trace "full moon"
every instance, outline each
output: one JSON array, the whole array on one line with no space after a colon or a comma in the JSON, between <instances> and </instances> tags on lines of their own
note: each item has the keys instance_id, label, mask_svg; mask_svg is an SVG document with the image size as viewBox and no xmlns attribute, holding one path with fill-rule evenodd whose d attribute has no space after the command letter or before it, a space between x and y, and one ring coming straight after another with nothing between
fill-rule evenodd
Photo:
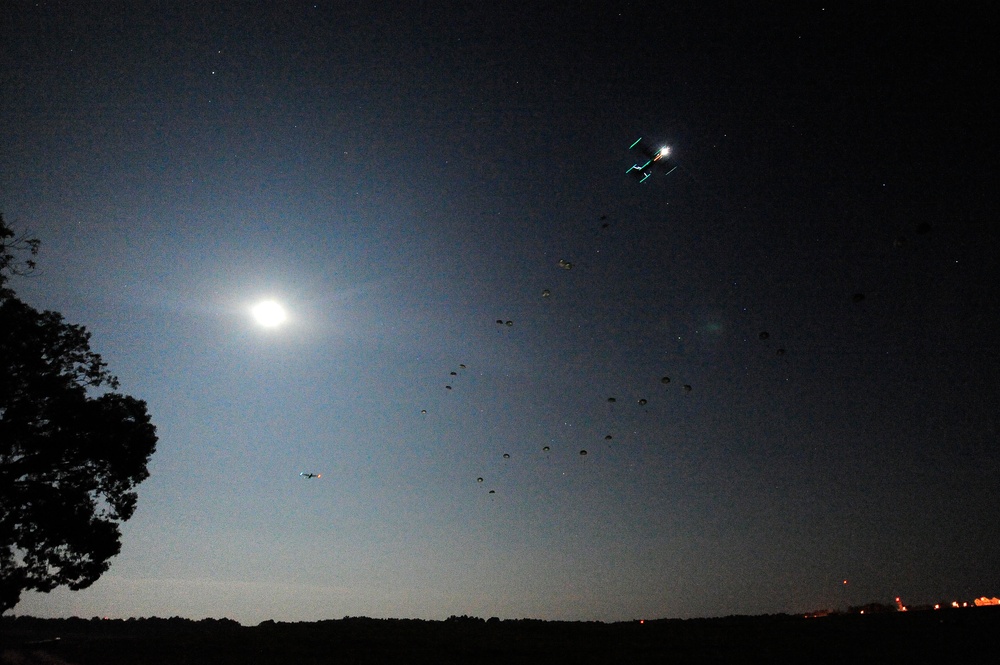
<instances>
[{"instance_id":1,"label":"full moon","mask_svg":"<svg viewBox=\"0 0 1000 665\"><path fill-rule=\"evenodd\" d=\"M265 327L271 328L279 326L287 320L287 315L283 307L278 303L272 300L268 300L258 303L252 307L251 311L256 321L261 325Z\"/></svg>"}]
</instances>

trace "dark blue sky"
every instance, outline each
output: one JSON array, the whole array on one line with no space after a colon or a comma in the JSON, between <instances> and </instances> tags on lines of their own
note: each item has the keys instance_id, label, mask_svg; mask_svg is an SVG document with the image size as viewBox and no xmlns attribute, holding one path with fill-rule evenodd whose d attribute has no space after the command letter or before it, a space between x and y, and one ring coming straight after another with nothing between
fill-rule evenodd
<instances>
[{"instance_id":1,"label":"dark blue sky","mask_svg":"<svg viewBox=\"0 0 1000 665\"><path fill-rule=\"evenodd\" d=\"M41 272L13 284L23 298L86 326L126 392L147 400L161 439L118 559L88 591L26 595L15 612L47 616L226 616L245 622L368 616L442 618L453 614L599 620L796 611L892 599L929 602L998 594L998 313L995 149L988 93L997 74L984 12L849 11L817 3L761 12L703 3L582 10L577 4L344 6L324 2L189 4L22 3L5 10L0 87L0 207L8 221L42 239ZM679 169L638 184L624 173L636 158L626 149L639 136L671 145ZM255 325L248 308L266 296L284 304L290 321L274 331Z\"/></svg>"}]
</instances>

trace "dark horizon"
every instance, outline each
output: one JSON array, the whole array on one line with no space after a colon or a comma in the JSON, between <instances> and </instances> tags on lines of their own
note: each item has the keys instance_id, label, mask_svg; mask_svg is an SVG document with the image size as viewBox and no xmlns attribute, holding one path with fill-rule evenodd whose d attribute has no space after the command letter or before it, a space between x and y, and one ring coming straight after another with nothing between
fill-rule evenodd
<instances>
[{"instance_id":1,"label":"dark horizon","mask_svg":"<svg viewBox=\"0 0 1000 665\"><path fill-rule=\"evenodd\" d=\"M595 622L550 622L535 620L487 620L456 616L443 621L385 620L357 617L300 624L265 622L249 628L228 620L193 621L180 618L132 621L53 619L0 622L0 628L11 641L0 657L2 663L34 662L38 660L109 665L117 663L232 663L341 662L467 663L596 663L613 662L654 663L670 657L688 663L748 662L817 663L859 662L877 658L898 662L948 662L979 658L993 649L1000 611L952 611L830 616L814 620L790 615L689 620L668 620L607 624Z\"/></svg>"},{"instance_id":2,"label":"dark horizon","mask_svg":"<svg viewBox=\"0 0 1000 665\"><path fill-rule=\"evenodd\" d=\"M11 622L25 621L57 624L61 622L165 622L234 624L248 628L278 624L325 624L333 622L365 621L446 623L452 622L491 623L499 622L520 623L627 625L636 624L640 625L673 622L725 621L736 619L752 620L773 618L806 619L873 614L945 613L941 616L957 612L986 609L992 613L1000 615L995 603L976 605L974 600L995 600L983 597L968 601L956 601L912 604L902 611L897 608L895 601L873 601L846 608L815 608L808 611L755 614L732 614L698 617L641 617L609 621L587 619L569 620L528 617L513 617L454 615L441 619L427 619L416 617L405 617L354 615L291 621L265 619L255 624L243 623L229 617L137 616L123 617L95 616L43 617L10 613L0 616L0 621ZM958 602L958 606L953 606L949 602Z\"/></svg>"}]
</instances>

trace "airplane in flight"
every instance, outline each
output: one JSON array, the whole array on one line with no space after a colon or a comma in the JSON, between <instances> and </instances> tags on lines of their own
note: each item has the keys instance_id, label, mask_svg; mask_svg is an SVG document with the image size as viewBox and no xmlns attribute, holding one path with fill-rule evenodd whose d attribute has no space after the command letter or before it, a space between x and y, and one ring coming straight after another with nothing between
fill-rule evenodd
<instances>
[{"instance_id":1,"label":"airplane in flight","mask_svg":"<svg viewBox=\"0 0 1000 665\"><path fill-rule=\"evenodd\" d=\"M670 148L665 145L655 149L643 142L641 137L630 146L628 150L638 150L646 160L643 164L636 163L628 169L626 173L634 177L641 184L653 174L654 170L664 171L666 176L678 167L670 159Z\"/></svg>"}]
</instances>

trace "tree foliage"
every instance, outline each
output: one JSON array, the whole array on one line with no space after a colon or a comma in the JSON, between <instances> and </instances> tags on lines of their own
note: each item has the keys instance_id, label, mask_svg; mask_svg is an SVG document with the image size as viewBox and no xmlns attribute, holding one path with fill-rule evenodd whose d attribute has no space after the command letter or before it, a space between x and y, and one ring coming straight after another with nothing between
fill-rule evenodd
<instances>
[{"instance_id":1,"label":"tree foliage","mask_svg":"<svg viewBox=\"0 0 1000 665\"><path fill-rule=\"evenodd\" d=\"M8 285L10 276L35 268L33 261L23 261L19 253L37 254L38 241L16 237L0 216L0 613L15 606L23 590L49 591L62 584L78 590L93 584L109 567L109 560L120 551L120 524L131 517L136 507L136 486L148 476L147 465L158 441L144 401L114 391L120 386L99 355L89 349L90 333L82 326L66 323L60 313L37 310L18 299Z\"/></svg>"},{"instance_id":2,"label":"tree foliage","mask_svg":"<svg viewBox=\"0 0 1000 665\"><path fill-rule=\"evenodd\" d=\"M13 296L13 292L7 290L6 285L9 276L28 274L36 268L35 258L39 252L40 241L25 234L17 234L4 222L2 214L0 214L0 298ZM23 259L24 254L29 256Z\"/></svg>"}]
</instances>

